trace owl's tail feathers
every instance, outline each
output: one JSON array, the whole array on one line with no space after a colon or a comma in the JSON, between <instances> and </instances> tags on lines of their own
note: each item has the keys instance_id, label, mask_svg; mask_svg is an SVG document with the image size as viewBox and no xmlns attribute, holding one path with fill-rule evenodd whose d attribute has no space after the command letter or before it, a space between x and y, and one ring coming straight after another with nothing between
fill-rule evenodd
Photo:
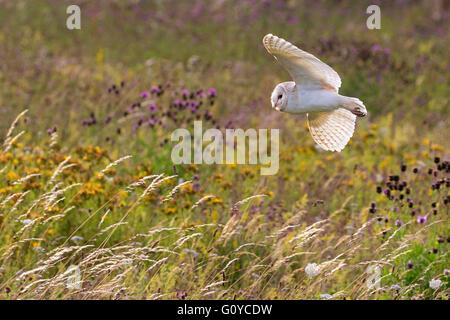
<instances>
[{"instance_id":1,"label":"owl's tail feathers","mask_svg":"<svg viewBox=\"0 0 450 320\"><path fill-rule=\"evenodd\" d=\"M356 116L348 110L340 108L330 112L325 112L307 113L307 123L311 134L315 142L322 148L329 151L336 151L340 152L347 144L353 135L355 126Z\"/></svg>"},{"instance_id":2,"label":"owl's tail feathers","mask_svg":"<svg viewBox=\"0 0 450 320\"><path fill-rule=\"evenodd\" d=\"M357 98L351 97L343 97L343 101L342 106L346 109L353 113L355 115L359 117L363 117L367 115L367 111L362 101Z\"/></svg>"}]
</instances>

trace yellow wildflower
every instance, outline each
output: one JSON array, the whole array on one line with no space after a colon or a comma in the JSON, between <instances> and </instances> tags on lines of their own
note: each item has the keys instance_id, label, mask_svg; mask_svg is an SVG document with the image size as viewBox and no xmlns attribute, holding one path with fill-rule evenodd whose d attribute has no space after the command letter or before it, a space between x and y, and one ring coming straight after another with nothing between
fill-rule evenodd
<instances>
[{"instance_id":1,"label":"yellow wildflower","mask_svg":"<svg viewBox=\"0 0 450 320\"><path fill-rule=\"evenodd\" d=\"M168 207L167 209L166 207L165 213L168 214L173 214L177 212L177 208L175 207Z\"/></svg>"},{"instance_id":2,"label":"yellow wildflower","mask_svg":"<svg viewBox=\"0 0 450 320\"><path fill-rule=\"evenodd\" d=\"M6 176L7 180L11 181L15 181L15 180L19 179L19 177L15 172L11 171L7 173Z\"/></svg>"}]
</instances>

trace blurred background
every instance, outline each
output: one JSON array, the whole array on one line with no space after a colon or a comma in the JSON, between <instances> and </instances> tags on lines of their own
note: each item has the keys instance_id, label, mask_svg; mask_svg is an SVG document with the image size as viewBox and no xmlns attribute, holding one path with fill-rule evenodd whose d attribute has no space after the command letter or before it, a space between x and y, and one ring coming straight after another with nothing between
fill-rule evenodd
<instances>
[{"instance_id":1,"label":"blurred background","mask_svg":"<svg viewBox=\"0 0 450 320\"><path fill-rule=\"evenodd\" d=\"M151 85L171 83L178 87L215 87L221 98L214 112L224 125L231 119L236 123L257 126L282 126L290 116L277 114L270 109L269 96L273 88L278 82L290 80L288 75L263 48L261 40L266 33L276 34L314 54L334 68L343 78L342 94L360 97L367 104L370 115L367 122L392 112L396 124L400 126L407 121L416 121L421 127L419 134L426 134L435 129L441 142L448 140L443 137L448 106L448 38L449 3L445 1L324 1L297 1L293 0L267 1L196 1L130 1L0 1L1 71L2 84L0 99L3 115L0 129L4 132L16 113L25 108L30 108L29 116L46 127L59 123L61 128L71 129L66 124L77 122L91 112L104 116L107 102L102 94L114 83L127 82L127 91L143 91ZM81 30L67 30L66 25L66 7L73 3L81 7ZM371 4L381 5L381 30L369 30L366 26L367 15L366 8ZM128 103L124 97L121 103Z\"/></svg>"}]
</instances>

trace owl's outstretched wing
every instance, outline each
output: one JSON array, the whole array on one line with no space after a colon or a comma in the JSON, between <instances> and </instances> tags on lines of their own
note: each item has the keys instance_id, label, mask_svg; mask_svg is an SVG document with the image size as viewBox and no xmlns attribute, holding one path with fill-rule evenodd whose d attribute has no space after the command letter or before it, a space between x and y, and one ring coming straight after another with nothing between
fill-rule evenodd
<instances>
[{"instance_id":1,"label":"owl's outstretched wing","mask_svg":"<svg viewBox=\"0 0 450 320\"><path fill-rule=\"evenodd\" d=\"M272 34L267 34L263 39L263 43L268 52L274 56L283 66L289 73L297 85L310 89L326 89L338 92L338 90L341 85L341 80L338 74L329 66L321 61L313 55L304 51L287 41Z\"/></svg>"},{"instance_id":2,"label":"owl's outstretched wing","mask_svg":"<svg viewBox=\"0 0 450 320\"><path fill-rule=\"evenodd\" d=\"M340 152L347 144L354 132L356 116L346 109L340 108L330 112L325 112L307 113L307 121L310 132L315 142L322 148L326 150Z\"/></svg>"}]
</instances>

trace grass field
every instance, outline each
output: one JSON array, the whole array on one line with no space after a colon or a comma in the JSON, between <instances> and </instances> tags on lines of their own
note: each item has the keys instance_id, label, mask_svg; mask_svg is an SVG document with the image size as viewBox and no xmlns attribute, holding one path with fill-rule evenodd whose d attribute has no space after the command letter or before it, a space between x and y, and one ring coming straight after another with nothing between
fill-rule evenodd
<instances>
[{"instance_id":1,"label":"grass field","mask_svg":"<svg viewBox=\"0 0 450 320\"><path fill-rule=\"evenodd\" d=\"M261 1L251 0L171 1L94 1L0 1L0 237L0 299L449 299L449 234L450 134L448 127L449 101L449 8L432 1ZM268 33L276 34L323 59L343 77L340 93L361 98L370 114L359 121L349 145L341 153L324 152L316 147L306 127L305 117L275 112L270 105L270 94L277 83L290 80L289 76L264 49L261 38ZM171 162L171 134L175 128L192 128L193 121L200 119L210 128L280 128L280 167L277 175L261 176L259 165L175 165ZM66 6L75 3L81 6L81 30L66 29ZM366 8L376 2L381 8L381 30L368 30ZM379 275L379 285L368 285Z\"/></svg>"}]
</instances>

